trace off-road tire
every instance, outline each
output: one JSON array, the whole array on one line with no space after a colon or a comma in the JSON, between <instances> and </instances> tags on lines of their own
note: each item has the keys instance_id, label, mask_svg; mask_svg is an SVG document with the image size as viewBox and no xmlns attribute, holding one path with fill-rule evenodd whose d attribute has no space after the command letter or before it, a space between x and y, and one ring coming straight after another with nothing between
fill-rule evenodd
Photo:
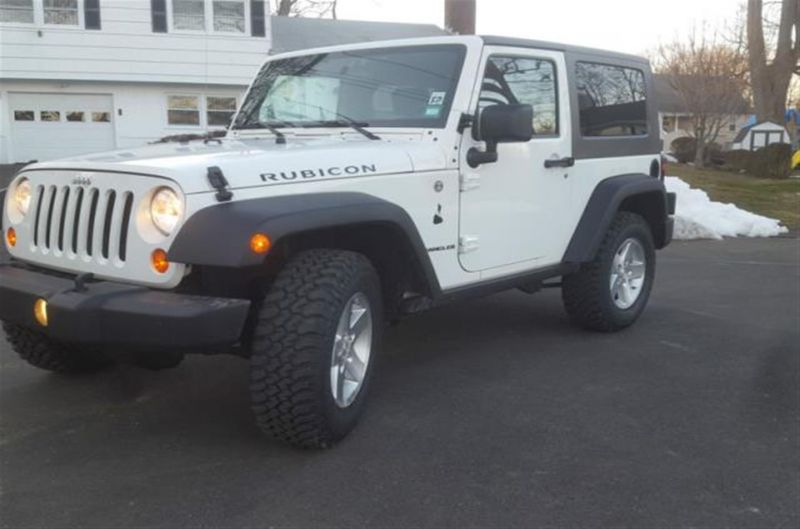
<instances>
[{"instance_id":1,"label":"off-road tire","mask_svg":"<svg viewBox=\"0 0 800 529\"><path fill-rule=\"evenodd\" d=\"M347 251L320 249L299 253L286 264L269 289L258 312L251 347L251 398L257 424L264 433L301 448L328 448L352 430L363 410L366 400L383 322L380 284L378 275L369 260L360 254ZM358 291L368 297L373 320L372 354L362 386L354 401L344 409L337 406L331 392L330 373L333 344L338 322L346 303Z\"/></svg>"},{"instance_id":2,"label":"off-road tire","mask_svg":"<svg viewBox=\"0 0 800 529\"><path fill-rule=\"evenodd\" d=\"M19 325L3 322L3 327L6 337L12 348L21 358L33 366L48 371L73 374L95 372L113 365L114 361L102 353L83 351L71 346L54 341L43 334Z\"/></svg>"},{"instance_id":3,"label":"off-road tire","mask_svg":"<svg viewBox=\"0 0 800 529\"><path fill-rule=\"evenodd\" d=\"M644 310L650 294L655 274L655 252L652 234L648 224L642 217L634 213L621 211L617 213L602 242L593 261L583 264L579 271L564 277L562 287L562 299L566 312L575 323L587 329L604 332L613 332L629 326L635 322ZM615 305L611 295L609 282L614 255L622 243L629 238L635 238L644 248L646 263L645 279L640 295L632 306L623 310Z\"/></svg>"}]
</instances>

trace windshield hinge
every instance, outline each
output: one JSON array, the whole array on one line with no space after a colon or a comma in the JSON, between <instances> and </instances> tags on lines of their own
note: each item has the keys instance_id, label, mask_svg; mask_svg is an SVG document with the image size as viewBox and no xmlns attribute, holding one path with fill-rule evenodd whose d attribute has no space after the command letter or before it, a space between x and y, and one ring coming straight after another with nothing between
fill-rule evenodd
<instances>
[{"instance_id":1,"label":"windshield hinge","mask_svg":"<svg viewBox=\"0 0 800 529\"><path fill-rule=\"evenodd\" d=\"M207 168L207 178L210 184L217 192L215 196L218 202L230 201L234 194L228 189L229 185L221 169L217 166L212 166Z\"/></svg>"},{"instance_id":2,"label":"windshield hinge","mask_svg":"<svg viewBox=\"0 0 800 529\"><path fill-rule=\"evenodd\" d=\"M459 134L463 133L465 129L471 127L474 120L474 116L466 113L462 113L460 117L457 129Z\"/></svg>"}]
</instances>

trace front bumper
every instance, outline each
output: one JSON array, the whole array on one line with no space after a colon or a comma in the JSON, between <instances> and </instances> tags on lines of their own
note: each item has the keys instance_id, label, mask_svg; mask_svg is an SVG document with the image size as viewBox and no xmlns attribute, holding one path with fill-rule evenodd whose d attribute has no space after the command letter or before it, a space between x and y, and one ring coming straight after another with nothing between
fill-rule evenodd
<instances>
[{"instance_id":1,"label":"front bumper","mask_svg":"<svg viewBox=\"0 0 800 529\"><path fill-rule=\"evenodd\" d=\"M74 280L12 265L0 266L0 320L31 328L59 341L78 344L110 346L128 350L158 351L163 350L186 352L196 351L211 352L235 346L240 340L251 303L246 300L189 295L106 281L94 282L86 285L85 290L78 292ZM48 324L45 328L36 321L33 308L37 299L47 300Z\"/></svg>"}]
</instances>

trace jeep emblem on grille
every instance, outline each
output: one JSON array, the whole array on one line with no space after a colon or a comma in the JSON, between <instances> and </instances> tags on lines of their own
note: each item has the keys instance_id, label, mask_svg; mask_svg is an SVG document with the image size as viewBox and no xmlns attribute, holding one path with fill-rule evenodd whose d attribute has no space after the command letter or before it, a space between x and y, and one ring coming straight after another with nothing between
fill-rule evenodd
<instances>
[{"instance_id":1,"label":"jeep emblem on grille","mask_svg":"<svg viewBox=\"0 0 800 529\"><path fill-rule=\"evenodd\" d=\"M77 176L73 178L72 183L73 185L90 186L92 182L90 178L89 177L81 176Z\"/></svg>"}]
</instances>

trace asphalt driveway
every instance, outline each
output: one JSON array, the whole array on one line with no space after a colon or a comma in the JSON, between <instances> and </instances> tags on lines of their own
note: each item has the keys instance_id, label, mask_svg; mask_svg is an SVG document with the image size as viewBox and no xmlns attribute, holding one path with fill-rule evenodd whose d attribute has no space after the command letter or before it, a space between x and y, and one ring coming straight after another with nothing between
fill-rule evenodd
<instances>
[{"instance_id":1,"label":"asphalt driveway","mask_svg":"<svg viewBox=\"0 0 800 529\"><path fill-rule=\"evenodd\" d=\"M410 320L389 331L368 411L360 427L337 448L324 452L300 452L259 437L248 413L247 362L225 357L191 357L178 369L155 373L124 366L92 377L62 377L38 371L19 361L0 337L0 523L4 527L249 527L261 526L438 527L582 526L587 527L797 527L800 523L800 376L800 245L796 239L676 243L660 255L657 284L649 309L636 327L613 336L575 330L564 316L556 290L530 296L516 291L445 308Z\"/></svg>"}]
</instances>

